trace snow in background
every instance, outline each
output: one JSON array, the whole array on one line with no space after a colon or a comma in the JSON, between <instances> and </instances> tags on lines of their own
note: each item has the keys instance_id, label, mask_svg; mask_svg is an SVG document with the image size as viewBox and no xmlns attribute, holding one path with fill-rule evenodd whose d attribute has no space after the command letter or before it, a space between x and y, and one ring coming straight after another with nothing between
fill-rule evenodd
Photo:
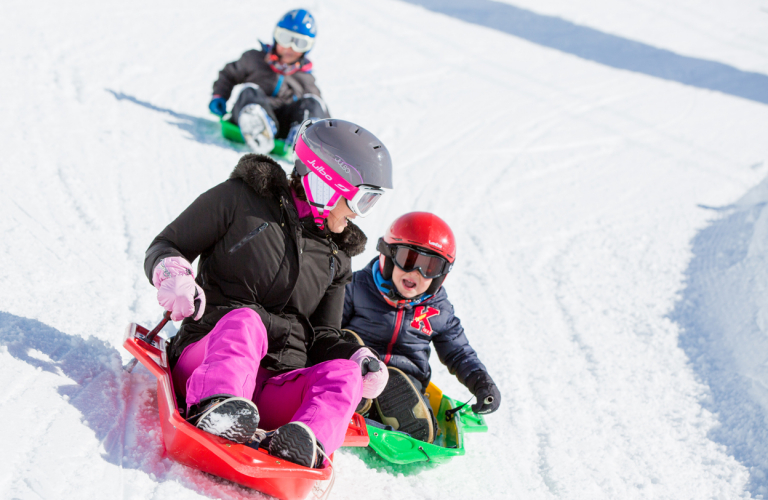
<instances>
[{"instance_id":1,"label":"snow in background","mask_svg":"<svg viewBox=\"0 0 768 500\"><path fill-rule=\"evenodd\" d=\"M395 158L395 188L360 225L373 241L397 215L416 209L434 211L451 223L458 238L458 262L445 285L473 344L502 390L503 407L488 418L490 433L467 436L467 455L437 468L370 468L356 451L338 452L334 498L759 498L768 494L768 437L764 431L768 397L767 293L768 107L761 101L620 68L415 5L393 0L316 0L303 4L319 19L319 41L312 54L319 83L333 115L359 123L380 137ZM297 4L289 2L95 2L29 2L5 0L0 18L0 307L0 499L123 499L264 498L260 495L164 459L153 377L140 366L130 376L120 369L129 357L121 346L127 323L155 324L162 315L142 268L144 251L153 237L200 193L226 179L244 150L223 140L206 106L219 68L269 35L278 17ZM648 47L758 75L768 76L768 4L763 0L655 1L517 0L509 5ZM470 396L434 359L436 384L460 400ZM376 253L372 244L353 264L359 269ZM492 8L490 2L466 2L467 8Z\"/></svg>"}]
</instances>

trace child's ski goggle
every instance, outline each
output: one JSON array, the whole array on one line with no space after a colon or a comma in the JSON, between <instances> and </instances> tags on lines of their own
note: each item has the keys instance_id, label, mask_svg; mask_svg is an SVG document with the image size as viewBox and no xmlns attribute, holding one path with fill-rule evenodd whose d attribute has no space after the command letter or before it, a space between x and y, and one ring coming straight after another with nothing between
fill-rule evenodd
<instances>
[{"instance_id":1,"label":"child's ski goggle","mask_svg":"<svg viewBox=\"0 0 768 500\"><path fill-rule=\"evenodd\" d=\"M434 279L446 274L451 270L452 264L442 257L413 247L402 244L395 244L391 245L385 242L383 238L379 238L377 246L377 251L386 256L391 257L394 262L399 268L405 272L410 272L417 269L425 279Z\"/></svg>"},{"instance_id":2,"label":"child's ski goggle","mask_svg":"<svg viewBox=\"0 0 768 500\"><path fill-rule=\"evenodd\" d=\"M296 142L294 146L294 150L299 159L305 164L308 169L333 191L328 197L328 201L318 199L309 205L328 210L332 210L342 197L346 199L348 207L352 212L361 217L367 216L372 208L385 192L382 188L366 185L354 186L330 167L305 144L300 131ZM314 179L305 175L305 179L308 184ZM309 186L311 190L318 191L316 187L312 189L311 185L305 185L305 189ZM327 216L323 214L321 218Z\"/></svg>"},{"instance_id":3,"label":"child's ski goggle","mask_svg":"<svg viewBox=\"0 0 768 500\"><path fill-rule=\"evenodd\" d=\"M291 31L280 27L276 27L273 35L276 42L282 46L289 47L298 52L306 52L310 50L314 43L314 38Z\"/></svg>"}]
</instances>

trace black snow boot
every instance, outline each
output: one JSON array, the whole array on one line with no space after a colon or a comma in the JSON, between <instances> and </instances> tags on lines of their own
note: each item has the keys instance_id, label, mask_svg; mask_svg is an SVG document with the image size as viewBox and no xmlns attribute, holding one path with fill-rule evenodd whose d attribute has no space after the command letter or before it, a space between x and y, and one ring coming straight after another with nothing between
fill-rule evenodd
<instances>
[{"instance_id":1,"label":"black snow boot","mask_svg":"<svg viewBox=\"0 0 768 500\"><path fill-rule=\"evenodd\" d=\"M260 418L257 408L253 402L244 398L224 394L210 397L191 407L188 412L190 416L187 421L204 431L238 443L246 443L251 440L258 428Z\"/></svg>"},{"instance_id":2,"label":"black snow boot","mask_svg":"<svg viewBox=\"0 0 768 500\"><path fill-rule=\"evenodd\" d=\"M271 437L269 444L269 453L274 456L284 459L296 464L306 467L317 468L321 468L323 463L324 458L323 454L318 451L318 447L323 450L322 444L318 442L312 430L305 424L301 422L291 422L278 428Z\"/></svg>"},{"instance_id":3,"label":"black snow boot","mask_svg":"<svg viewBox=\"0 0 768 500\"><path fill-rule=\"evenodd\" d=\"M434 442L436 427L432 414L422 395L407 375L397 368L388 367L389 379L384 390L374 401L381 422L392 427L397 430L408 434L415 439L430 443Z\"/></svg>"}]
</instances>

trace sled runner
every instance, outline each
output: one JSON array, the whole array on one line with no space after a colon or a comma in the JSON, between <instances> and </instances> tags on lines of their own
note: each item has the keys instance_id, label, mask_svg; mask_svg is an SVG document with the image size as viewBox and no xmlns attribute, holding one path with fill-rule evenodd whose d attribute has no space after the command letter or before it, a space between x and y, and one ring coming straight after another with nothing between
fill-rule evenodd
<instances>
[{"instance_id":1,"label":"sled runner","mask_svg":"<svg viewBox=\"0 0 768 500\"><path fill-rule=\"evenodd\" d=\"M166 356L165 339L158 337L151 338L147 329L132 322L127 328L123 346L157 378L158 406L166 454L180 463L284 500L301 500L308 495L317 482L331 479L332 467L328 465L321 469L307 468L278 458L261 449L257 450L204 432L186 422L179 412ZM355 414L349 424L343 446L368 446L369 440L363 417Z\"/></svg>"},{"instance_id":2,"label":"sled runner","mask_svg":"<svg viewBox=\"0 0 768 500\"><path fill-rule=\"evenodd\" d=\"M223 118L220 118L221 129L223 137L233 142L245 144L245 141L239 127L233 123ZM270 154L282 157L287 157L292 153L291 149L286 147L284 139L274 139L275 145Z\"/></svg>"},{"instance_id":3,"label":"sled runner","mask_svg":"<svg viewBox=\"0 0 768 500\"><path fill-rule=\"evenodd\" d=\"M437 386L430 382L427 388L426 393L438 424L437 435L433 443L429 443L415 439L404 433L393 430L387 430L368 424L369 445L380 457L389 462L397 464L408 464L418 462L430 462L436 464L445 463L455 456L465 455L464 438L465 433L487 432L488 428L482 415L475 414L468 405L461 406L459 410L455 411L458 406L456 401L445 395Z\"/></svg>"}]
</instances>

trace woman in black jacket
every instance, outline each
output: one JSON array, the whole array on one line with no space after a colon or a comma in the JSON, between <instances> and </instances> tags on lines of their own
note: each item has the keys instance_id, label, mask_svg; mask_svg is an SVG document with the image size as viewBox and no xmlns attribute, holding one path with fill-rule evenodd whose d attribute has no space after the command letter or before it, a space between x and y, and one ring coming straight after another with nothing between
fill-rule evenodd
<instances>
[{"instance_id":1,"label":"woman in black jacket","mask_svg":"<svg viewBox=\"0 0 768 500\"><path fill-rule=\"evenodd\" d=\"M290 182L281 167L265 155L244 155L227 181L201 195L154 239L146 254L145 273L158 289L158 299L176 321L185 318L178 334L172 340L168 353L176 392L186 398L188 419L203 430L237 442L249 442L258 428L277 429L269 444L269 452L305 466L320 466L316 443L329 455L343 443L347 424L361 398L380 393L386 383L387 370L364 371L374 352L339 338L346 283L351 279L351 257L363 251L367 238L350 220L367 213L384 192L382 188L392 188L390 155L374 135L352 123L327 119L310 125L300 132L296 147L297 160ZM199 257L197 280L189 262ZM200 303L199 311L194 315L196 301Z\"/></svg>"}]
</instances>

